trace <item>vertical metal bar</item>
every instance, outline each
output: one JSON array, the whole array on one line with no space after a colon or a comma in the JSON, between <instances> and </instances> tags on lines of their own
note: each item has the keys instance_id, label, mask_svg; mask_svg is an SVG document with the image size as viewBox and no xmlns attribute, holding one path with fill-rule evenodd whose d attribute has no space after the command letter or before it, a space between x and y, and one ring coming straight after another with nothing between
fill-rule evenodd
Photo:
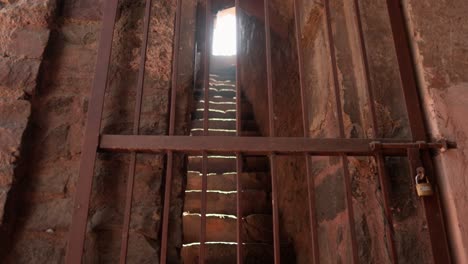
<instances>
[{"instance_id":1,"label":"vertical metal bar","mask_svg":"<svg viewBox=\"0 0 468 264\"><path fill-rule=\"evenodd\" d=\"M200 213L201 211L201 215L200 238L200 242L199 263L205 263L205 256L206 252L205 248L206 236L206 220L207 194L206 196L207 188L207 170L208 162L207 153L204 151L202 154L202 179L201 208Z\"/></svg>"},{"instance_id":2,"label":"vertical metal bar","mask_svg":"<svg viewBox=\"0 0 468 264\"><path fill-rule=\"evenodd\" d=\"M451 257L449 251L446 232L444 228L444 221L441 209L440 211L439 192L437 186L434 182L434 177L432 174L433 170L431 157L427 151L423 151L423 153L417 148L411 148L407 150L410 169L410 176L412 180L416 174L416 169L419 167L425 167L425 176L428 177L432 185L434 191L434 195L420 198L423 206L426 217L431 246L432 254L434 263L452 263ZM436 239L442 240L438 242Z\"/></svg>"},{"instance_id":3,"label":"vertical metal bar","mask_svg":"<svg viewBox=\"0 0 468 264\"><path fill-rule=\"evenodd\" d=\"M103 8L103 19L100 42L93 87L88 110L88 118L83 145L79 175L75 197L75 201L72 224L69 233L66 263L71 264L80 264L82 259L88 215L89 206L93 180L94 169L98 146L105 91L107 84L114 28L118 4L118 0L111 0L106 2Z\"/></svg>"},{"instance_id":4,"label":"vertical metal bar","mask_svg":"<svg viewBox=\"0 0 468 264\"><path fill-rule=\"evenodd\" d=\"M235 0L236 20L236 85L236 136L240 137L242 132L242 96L240 76L241 54L241 36L240 13L240 7L239 0ZM237 230L236 234L237 242L237 264L243 264L243 253L242 251L243 247L241 233L243 216L242 209L242 203L241 205L242 197L241 175L242 171L242 156L239 151L236 155L236 170L237 174L236 183L237 199L236 203L237 207L237 221L236 226Z\"/></svg>"},{"instance_id":5,"label":"vertical metal bar","mask_svg":"<svg viewBox=\"0 0 468 264\"><path fill-rule=\"evenodd\" d=\"M416 71L414 67L408 34L403 10L401 5L401 1L393 0L387 0L387 5L393 36L395 49L397 57L404 96L413 140L415 141L426 140L427 136L424 121L424 117L420 101L416 79ZM437 190L432 197L423 198L424 208L430 236L432 251L435 263L451 263L451 258L449 250L442 209L440 203L440 198ZM428 173L433 173L432 166L432 161L429 153L424 150L423 155L426 166L431 169ZM432 177L431 181L433 186L437 186L436 177Z\"/></svg>"},{"instance_id":6,"label":"vertical metal bar","mask_svg":"<svg viewBox=\"0 0 468 264\"><path fill-rule=\"evenodd\" d=\"M204 136L209 136L209 100L210 78L210 68L211 46L212 46L211 39L212 29L211 0L206 0L205 13L205 38L204 61L204 108L203 131ZM202 156L202 181L201 204L201 217L199 259L199 263L205 263L205 256L206 252L205 248L206 236L206 217L207 195L207 172L208 160L207 153L203 151Z\"/></svg>"},{"instance_id":7,"label":"vertical metal bar","mask_svg":"<svg viewBox=\"0 0 468 264\"><path fill-rule=\"evenodd\" d=\"M392 263L397 264L398 262L398 256L396 247L395 242L394 234L393 217L392 212L390 208L390 199L388 183L388 179L385 167L385 162L383 154L379 153L375 155L375 157L378 169L379 180L380 182L384 205L384 213L387 226L385 227L388 247L390 248L390 256Z\"/></svg>"},{"instance_id":8,"label":"vertical metal bar","mask_svg":"<svg viewBox=\"0 0 468 264\"><path fill-rule=\"evenodd\" d=\"M304 137L309 137L309 118L307 106L308 106L307 96L305 88L304 72L303 55L301 43L301 36L300 13L300 7L297 0L294 0L295 33L298 61L299 77L299 81L301 93L301 100L303 124L303 129ZM320 257L318 241L317 220L315 204L315 189L310 156L308 154L304 154L306 167L306 172L308 191L308 199L311 235L313 263L319 263L319 255Z\"/></svg>"},{"instance_id":9,"label":"vertical metal bar","mask_svg":"<svg viewBox=\"0 0 468 264\"><path fill-rule=\"evenodd\" d=\"M178 84L179 54L182 8L182 0L177 0L177 6L175 20L174 39L172 68L171 85L169 123L169 128L168 135L175 135L176 109L176 100ZM166 179L165 183L164 200L162 227L161 246L160 263L166 263L167 259L168 237L170 210L170 204L172 187L173 165L174 158L173 151L168 151L167 154Z\"/></svg>"},{"instance_id":10,"label":"vertical metal bar","mask_svg":"<svg viewBox=\"0 0 468 264\"><path fill-rule=\"evenodd\" d=\"M331 20L331 12L330 7L329 0L324 0L324 4L326 15L326 21L329 44L330 54L333 76L335 96L339 126L339 132L341 138L345 138L344 123L341 101L340 88L338 77L338 69L336 57L333 32ZM344 153L342 156L342 161L344 177L344 181L346 193L346 200L348 211L348 217L351 239L351 243L353 258L353 263L359 263L358 249L355 228L354 212L352 198L351 182L348 165L348 158Z\"/></svg>"},{"instance_id":11,"label":"vertical metal bar","mask_svg":"<svg viewBox=\"0 0 468 264\"><path fill-rule=\"evenodd\" d=\"M149 27L150 21L152 0L147 0L146 3L144 19L143 40L141 48L140 60L140 64L138 78L136 98L134 117L133 132L134 136L139 134L140 119L142 104L142 100L144 85L146 59ZM129 173L127 182L126 203L125 205L124 220L122 231L122 236L120 252L120 263L122 264L126 263L129 235L129 227L131 218L131 214L135 173L136 161L136 152L132 152L129 167Z\"/></svg>"},{"instance_id":12,"label":"vertical metal bar","mask_svg":"<svg viewBox=\"0 0 468 264\"><path fill-rule=\"evenodd\" d=\"M390 256L392 263L396 264L398 263L398 259L394 236L393 217L390 207L390 199L387 174L385 168L385 160L382 153L377 153L375 157L378 169L379 178L384 204L384 212L387 226L385 227L386 231L387 243L390 249ZM373 136L375 138L380 138L381 136L378 125L376 111L374 94L373 92L369 64L367 54L367 47L365 42L363 26L362 23L360 6L358 0L354 0L354 5L355 9L357 26L359 38L359 42L361 50L362 60L366 82L366 86L371 117Z\"/></svg>"},{"instance_id":13,"label":"vertical metal bar","mask_svg":"<svg viewBox=\"0 0 468 264\"><path fill-rule=\"evenodd\" d=\"M270 137L275 137L274 120L274 102L273 93L272 70L271 37L270 23L269 4L269 0L264 0L265 33L266 49L267 82L268 96L269 125ZM274 251L274 260L276 264L280 264L280 248L279 225L279 218L278 195L277 187L276 170L275 162L276 160L276 156L274 152L269 155L270 163L270 167L272 182L272 193L273 227Z\"/></svg>"},{"instance_id":14,"label":"vertical metal bar","mask_svg":"<svg viewBox=\"0 0 468 264\"><path fill-rule=\"evenodd\" d=\"M409 38L407 34L405 20L400 0L387 0L387 4L393 36L400 74L408 115L413 140L417 141L426 139L426 132L424 122L422 108L420 103L417 85L415 77L416 73L413 64Z\"/></svg>"}]
</instances>

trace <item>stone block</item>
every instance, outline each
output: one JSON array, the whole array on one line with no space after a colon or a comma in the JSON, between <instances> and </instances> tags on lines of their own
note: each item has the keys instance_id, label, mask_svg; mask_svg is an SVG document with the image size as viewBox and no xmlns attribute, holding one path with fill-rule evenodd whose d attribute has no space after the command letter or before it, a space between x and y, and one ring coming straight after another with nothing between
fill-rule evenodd
<instances>
[{"instance_id":1,"label":"stone block","mask_svg":"<svg viewBox=\"0 0 468 264\"><path fill-rule=\"evenodd\" d=\"M56 198L47 202L37 203L31 203L30 205L26 205L29 207L28 213L24 217L24 225L25 229L29 230L40 231L45 231L49 229L67 229L71 222L72 215L73 203L72 199L66 198Z\"/></svg>"},{"instance_id":2,"label":"stone block","mask_svg":"<svg viewBox=\"0 0 468 264\"><path fill-rule=\"evenodd\" d=\"M10 262L11 263L23 264L36 263L63 263L65 255L65 247L64 243L57 242L55 237L44 232L44 235L29 234L24 235L15 246L13 250L10 254L10 260L15 260Z\"/></svg>"},{"instance_id":3,"label":"stone block","mask_svg":"<svg viewBox=\"0 0 468 264\"><path fill-rule=\"evenodd\" d=\"M5 57L0 57L0 93L1 97L0 101L6 99L7 97L17 99L25 92L28 94L32 94L36 86L36 82L40 64L40 61L36 60L26 59L15 60L15 61Z\"/></svg>"},{"instance_id":4,"label":"stone block","mask_svg":"<svg viewBox=\"0 0 468 264\"><path fill-rule=\"evenodd\" d=\"M26 28L16 28L12 33L7 41L8 43L5 53L11 56L22 58L41 58L42 56L48 41L50 32L48 29Z\"/></svg>"}]
</instances>

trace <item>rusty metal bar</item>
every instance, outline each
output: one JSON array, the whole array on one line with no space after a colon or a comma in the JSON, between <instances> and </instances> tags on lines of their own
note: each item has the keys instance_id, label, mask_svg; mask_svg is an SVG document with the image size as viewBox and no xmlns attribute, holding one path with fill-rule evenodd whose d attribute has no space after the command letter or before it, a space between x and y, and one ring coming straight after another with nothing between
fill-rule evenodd
<instances>
[{"instance_id":1,"label":"rusty metal bar","mask_svg":"<svg viewBox=\"0 0 468 264\"><path fill-rule=\"evenodd\" d=\"M264 0L265 33L267 79L268 98L269 126L269 133L270 137L275 137L274 121L275 117L274 112L273 81L272 80L273 76L272 67L271 38L270 23L269 4L269 0ZM279 216L278 197L276 173L276 168L275 163L276 159L276 155L273 151L269 156L270 164L270 170L272 181L272 200L273 222L274 255L274 263L279 264L280 262L280 247L279 224Z\"/></svg>"},{"instance_id":2,"label":"rusty metal bar","mask_svg":"<svg viewBox=\"0 0 468 264\"><path fill-rule=\"evenodd\" d=\"M127 152L132 151L152 153L159 153L171 150L175 152L194 153L200 153L204 151L217 154L226 153L235 153L239 152L246 153L263 155L274 152L278 154L299 154L308 153L315 156L333 156L345 154L356 156L369 156L374 154L376 150L371 147L374 141L371 139L319 139L299 137L245 137L213 136L199 136L195 137L185 136L163 136L141 135L102 135L99 146L101 150ZM406 149L416 145L408 141L407 144L398 144L401 148L390 149L382 148L384 155L406 155ZM398 141L393 139L380 139L380 142L393 142ZM385 145L388 143L381 143Z\"/></svg>"},{"instance_id":3,"label":"rusty metal bar","mask_svg":"<svg viewBox=\"0 0 468 264\"><path fill-rule=\"evenodd\" d=\"M236 136L239 137L242 135L242 96L240 75L241 57L241 36L240 13L240 0L235 0L236 20L236 85ZM237 243L237 264L243 264L243 247L241 234L243 217L241 200L242 202L242 187L241 183L242 163L242 155L239 151L236 154L236 169L237 173L236 182L237 199L236 203L237 209L236 235Z\"/></svg>"},{"instance_id":4,"label":"rusty metal bar","mask_svg":"<svg viewBox=\"0 0 468 264\"><path fill-rule=\"evenodd\" d=\"M178 83L179 55L182 10L182 0L177 0L176 6L177 5L175 21L174 37L173 56L172 67L171 86L169 118L169 129L168 134L171 136L175 134L176 113L177 107L176 109ZM169 150L167 154L166 174L164 196L164 201L162 225L161 248L160 263L167 263L167 258L168 239L169 229L170 205L172 186L174 155L173 151Z\"/></svg>"},{"instance_id":5,"label":"rusty metal bar","mask_svg":"<svg viewBox=\"0 0 468 264\"><path fill-rule=\"evenodd\" d=\"M434 263L452 263L446 238L447 236L445 229L439 227L444 227L444 221L442 213L440 209L439 191L435 182L434 175L432 174L433 170L431 157L427 151L421 152L421 150L414 148L409 148L407 154L410 167L410 177L413 178L416 173L416 169L419 167L425 167L425 176L428 177L432 185L434 191L434 195L420 198L426 217L431 246L432 254ZM440 239L443 241L438 241L433 239ZM415 185L411 186L415 189Z\"/></svg>"},{"instance_id":6,"label":"rusty metal bar","mask_svg":"<svg viewBox=\"0 0 468 264\"><path fill-rule=\"evenodd\" d=\"M205 259L206 251L205 247L206 237L206 229L207 195L206 196L207 188L207 178L208 170L207 172L208 162L207 153L203 151L202 156L203 156L202 163L202 189L201 206L200 213L201 211L201 216L200 239L200 244L199 263L205 263Z\"/></svg>"},{"instance_id":7,"label":"rusty metal bar","mask_svg":"<svg viewBox=\"0 0 468 264\"><path fill-rule=\"evenodd\" d=\"M393 216L390 207L390 197L387 174L385 168L385 160L383 154L380 152L376 152L375 158L378 170L379 180L380 182L384 205L384 212L386 223L384 223L386 232L387 244L389 248L391 263L398 264L398 257L395 243L393 221ZM364 72L366 83L366 90L368 95L368 99L372 123L373 138L382 136L381 135L378 124L375 103L374 93L372 86L369 64L367 54L367 47L365 42L363 26L362 23L360 6L358 0L354 0L354 4L356 17L357 27L359 38L359 42L361 50L362 61L364 68Z\"/></svg>"},{"instance_id":8,"label":"rusty metal bar","mask_svg":"<svg viewBox=\"0 0 468 264\"><path fill-rule=\"evenodd\" d=\"M95 74L93 87L89 102L88 117L82 151L81 158L80 168L75 197L75 203L71 227L68 236L69 236L66 260L66 264L80 264L82 259L88 217L88 213L93 180L94 169L98 146L105 91L107 85L113 35L118 5L118 0L105 1L103 8L103 20Z\"/></svg>"},{"instance_id":9,"label":"rusty metal bar","mask_svg":"<svg viewBox=\"0 0 468 264\"><path fill-rule=\"evenodd\" d=\"M419 98L418 89L416 79L416 72L413 65L411 49L410 48L410 41L407 34L405 20L400 0L387 0L387 4L390 20L393 36L394 44L398 62L400 72L400 76L407 109L408 117L412 135L414 140L425 140L427 136L423 118L424 116Z\"/></svg>"},{"instance_id":10,"label":"rusty metal bar","mask_svg":"<svg viewBox=\"0 0 468 264\"><path fill-rule=\"evenodd\" d=\"M329 0L324 0L325 11L326 15L326 21L329 44L330 54L333 76L335 96L339 128L340 137L345 138L344 124L343 113L341 102L340 90L340 86L338 78L338 67L336 59L333 31L331 19L331 11L330 7ZM348 165L348 159L345 153L341 156L344 176L344 180L346 195L346 200L348 211L348 217L351 239L351 244L353 260L355 264L359 263L358 249L355 228L354 212L352 198L351 182Z\"/></svg>"},{"instance_id":11,"label":"rusty metal bar","mask_svg":"<svg viewBox=\"0 0 468 264\"><path fill-rule=\"evenodd\" d=\"M424 116L421 105L416 78L416 71L414 67L412 54L405 19L404 12L402 8L401 1L393 0L387 0L387 5L393 36L395 49L398 62L401 81L413 140L417 141L426 140L427 136L424 121ZM433 197L423 198L424 208L430 236L432 250L435 263L451 263L451 259L444 222L444 218L440 202L439 194L436 190ZM424 165L432 168L432 161L428 152L424 150L423 157L425 162ZM438 186L436 177L432 177L431 181L434 186Z\"/></svg>"},{"instance_id":12,"label":"rusty metal bar","mask_svg":"<svg viewBox=\"0 0 468 264\"><path fill-rule=\"evenodd\" d=\"M210 68L211 46L212 45L211 40L212 29L211 0L206 0L205 7L205 33L204 66L204 102L203 135L208 137L209 133L209 99L210 77ZM204 151L202 154L202 181L201 204L201 213L200 242L199 263L205 263L206 248L205 250L206 234L206 224L207 190L207 172L208 160L207 153Z\"/></svg>"},{"instance_id":13,"label":"rusty metal bar","mask_svg":"<svg viewBox=\"0 0 468 264\"><path fill-rule=\"evenodd\" d=\"M144 85L146 57L147 51L148 37L151 13L152 0L147 0L146 3L144 19L143 40L141 48L140 60L140 64L138 78L135 108L134 116L133 133L135 135L139 134L140 119L142 106L142 100ZM122 236L120 252L120 263L125 264L127 256L129 235L129 229L131 218L131 214L133 194L133 189L135 176L136 158L136 152L132 152L129 167L129 173L127 181L126 204L125 203L124 221L122 231Z\"/></svg>"},{"instance_id":14,"label":"rusty metal bar","mask_svg":"<svg viewBox=\"0 0 468 264\"><path fill-rule=\"evenodd\" d=\"M301 38L300 11L300 7L296 0L292 3L294 4L295 32L297 52L298 62L299 81L301 94L301 100L304 138L309 138L309 118L307 106L308 106L307 96L304 77L304 72L303 55L301 42ZM308 200L310 224L311 231L312 253L313 258L312 263L318 263L320 262L319 258L320 254L319 252L317 222L315 203L315 189L314 176L312 173L311 157L307 154L304 154L306 167L306 172L308 191Z\"/></svg>"},{"instance_id":15,"label":"rusty metal bar","mask_svg":"<svg viewBox=\"0 0 468 264\"><path fill-rule=\"evenodd\" d=\"M242 200L241 194L242 194L241 176L242 170L242 157L241 153L237 153L236 156L236 167L237 175L236 179L237 203L237 228L236 232L237 244L237 262L238 264L242 264L243 262L243 246L241 233L243 216L241 200Z\"/></svg>"},{"instance_id":16,"label":"rusty metal bar","mask_svg":"<svg viewBox=\"0 0 468 264\"><path fill-rule=\"evenodd\" d=\"M385 160L383 154L380 153L375 155L377 166L382 195L383 196L384 210L384 214L387 226L385 226L388 247L390 248L390 256L392 263L398 263L398 256L395 243L394 230L393 221L393 217L392 212L390 208L391 203L390 200L390 195L388 183L389 181L386 170L385 165Z\"/></svg>"}]
</instances>

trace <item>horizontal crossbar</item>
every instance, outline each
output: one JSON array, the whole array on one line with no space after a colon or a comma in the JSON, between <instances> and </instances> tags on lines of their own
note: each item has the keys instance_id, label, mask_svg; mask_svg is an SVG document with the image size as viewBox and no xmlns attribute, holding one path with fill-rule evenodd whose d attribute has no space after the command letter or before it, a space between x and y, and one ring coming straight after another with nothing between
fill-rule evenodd
<instances>
[{"instance_id":1,"label":"horizontal crossbar","mask_svg":"<svg viewBox=\"0 0 468 264\"><path fill-rule=\"evenodd\" d=\"M382 139L319 139L296 137L245 137L213 136L162 136L140 135L101 135L99 146L100 150L114 151L149 152L156 153L168 151L191 153L200 153L205 151L211 153L230 153L267 154L271 153L284 154L300 154L306 153L317 156L335 156L345 154L359 156L369 156L375 154L376 149L374 145L376 141L383 146L379 150L388 155L406 155L406 148L421 145L420 143L414 143L409 141Z\"/></svg>"}]
</instances>

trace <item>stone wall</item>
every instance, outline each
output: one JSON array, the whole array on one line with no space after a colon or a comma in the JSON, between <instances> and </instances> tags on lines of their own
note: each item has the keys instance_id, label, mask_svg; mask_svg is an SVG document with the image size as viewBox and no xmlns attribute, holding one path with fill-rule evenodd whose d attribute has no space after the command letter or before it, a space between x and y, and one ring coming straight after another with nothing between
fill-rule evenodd
<instances>
[{"instance_id":1,"label":"stone wall","mask_svg":"<svg viewBox=\"0 0 468 264\"><path fill-rule=\"evenodd\" d=\"M468 51L468 16L468 3L462 0L448 1L422 1L404 0L404 5L413 45L414 56L418 73L420 90L422 97L431 139L436 140L442 138L454 141L458 144L458 150L451 150L436 157L436 163L439 174L439 184L442 192L450 243L455 263L468 263L468 213L466 206L468 199L467 185L468 161L468 124L465 119L468 112Z\"/></svg>"},{"instance_id":2,"label":"stone wall","mask_svg":"<svg viewBox=\"0 0 468 264\"><path fill-rule=\"evenodd\" d=\"M75 0L62 0L54 12L54 1L21 1L0 1L0 37L8 37L2 44L0 120L1 137L0 211L3 215L4 200L8 199L8 210L5 217L12 224L4 228L13 234L2 234L2 241L12 241L2 246L2 258L12 263L63 263L67 243L80 160L89 96L93 80L102 19L101 6L103 1ZM103 133L132 134L136 86L142 38L144 1L120 1L114 36L112 59L102 123ZM128 171L129 154L99 154L96 166L85 253L86 263L114 263L118 260ZM140 130L141 134L163 135L167 133L169 91L171 83L175 9L175 1L153 1ZM161 155L138 154L130 233L128 259L130 263L152 263L159 258L159 251L162 199L164 189L165 157ZM181 35L181 55L190 59L180 59L176 134L186 134L190 94L193 77L193 57L195 1L183 1L184 19ZM184 157L176 157L176 173L173 179L169 253L170 259L177 263L182 241L181 224L184 178ZM6 195L11 187L16 155L26 162L17 167L24 169L24 176L15 181L11 195ZM47 45L47 49L41 65L42 51ZM27 136L22 142L21 138L27 126ZM49 24L52 29L49 42ZM21 142L24 151L19 152ZM12 27L15 22L19 29Z\"/></svg>"},{"instance_id":3,"label":"stone wall","mask_svg":"<svg viewBox=\"0 0 468 264\"><path fill-rule=\"evenodd\" d=\"M374 1L360 1L370 69L370 87L374 93L379 137L408 139L410 134L386 4L384 0ZM337 111L323 5L315 1L304 1L301 11L302 38L301 43L304 53L306 93L308 101L309 135L314 138L339 138ZM354 7L351 1L330 1L338 70L338 79L344 118L345 137L350 138L364 138L373 137L371 117ZM335 157L315 157L312 161L320 248L320 258L323 263L346 262L351 258L350 237L342 161ZM369 158L348 157L355 225L358 243L358 252L360 260L366 263L388 263L390 258L385 232L382 196L375 161ZM270 4L271 14L281 13L280 17L289 29L289 35L282 36L272 32L273 83L275 111L275 131L277 136L302 136L302 126L292 12L292 1L282 1L281 4ZM424 217L420 201L414 194L406 160L399 158L387 158L386 164L392 198L391 207L394 213L397 247L400 261L411 263L417 261L430 262L431 253L429 249L428 234L424 227ZM306 178L303 158L291 157L280 157L277 162L277 180L279 184L280 225L284 241L293 245L298 263L307 263L311 257ZM253 65L241 67L242 88L253 105L255 116L264 135L269 135L266 95L266 82L263 23L255 18L246 16L243 20L243 65Z\"/></svg>"},{"instance_id":4,"label":"stone wall","mask_svg":"<svg viewBox=\"0 0 468 264\"><path fill-rule=\"evenodd\" d=\"M48 41L50 32L50 20L53 16L56 4L54 0L1 0L0 5L0 230L0 234L8 234L9 226L7 222L11 222L5 215L5 207L9 202L12 185L18 181L22 175L21 167L28 166L29 160L23 158L24 148L21 142L29 136L25 133L31 114L31 98L36 92L36 86L43 53Z\"/></svg>"}]
</instances>

